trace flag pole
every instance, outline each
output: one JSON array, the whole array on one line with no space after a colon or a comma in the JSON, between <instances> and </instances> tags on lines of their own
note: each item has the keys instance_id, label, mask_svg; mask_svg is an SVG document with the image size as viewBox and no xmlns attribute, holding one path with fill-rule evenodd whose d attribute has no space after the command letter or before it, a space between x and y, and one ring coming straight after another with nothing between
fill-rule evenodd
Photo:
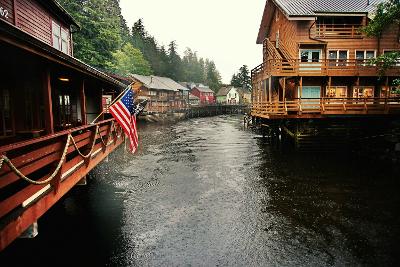
<instances>
[{"instance_id":1,"label":"flag pole","mask_svg":"<svg viewBox=\"0 0 400 267\"><path fill-rule=\"evenodd\" d=\"M118 101L123 94L129 89L131 88L131 86L135 83L133 82L125 88L110 104L109 106L113 105L116 101ZM104 114L104 110L90 123L93 124Z\"/></svg>"}]
</instances>

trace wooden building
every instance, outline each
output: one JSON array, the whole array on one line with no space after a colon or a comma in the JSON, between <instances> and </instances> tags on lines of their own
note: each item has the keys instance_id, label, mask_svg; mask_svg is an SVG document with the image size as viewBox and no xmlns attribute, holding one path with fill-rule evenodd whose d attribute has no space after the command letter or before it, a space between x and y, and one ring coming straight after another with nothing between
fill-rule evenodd
<instances>
[{"instance_id":1,"label":"wooden building","mask_svg":"<svg viewBox=\"0 0 400 267\"><path fill-rule=\"evenodd\" d=\"M399 27L394 25L386 29L381 39L366 37L360 29L367 25L380 0L362 1L343 1L339 0L323 1L267 0L265 7L256 43L263 45L263 63L252 70L253 100L252 116L258 118L271 119L305 118L323 118L340 115L362 116L395 114L400 112L399 87L391 86L393 80L400 75L400 63L387 70L382 78L378 73L378 66L370 63L370 59L389 52L400 50Z\"/></svg>"},{"instance_id":2,"label":"wooden building","mask_svg":"<svg viewBox=\"0 0 400 267\"><path fill-rule=\"evenodd\" d=\"M225 86L221 88L220 89L216 95L216 102L219 104L239 104L240 102L240 95L238 91L235 87L231 86Z\"/></svg>"},{"instance_id":3,"label":"wooden building","mask_svg":"<svg viewBox=\"0 0 400 267\"><path fill-rule=\"evenodd\" d=\"M155 75L147 76L134 74L128 78L134 81L138 81L142 84L139 95L138 99L144 99L148 100L144 113L164 113L168 112L181 111L187 108L189 99L189 89L167 77L153 76Z\"/></svg>"},{"instance_id":4,"label":"wooden building","mask_svg":"<svg viewBox=\"0 0 400 267\"><path fill-rule=\"evenodd\" d=\"M214 91L207 87L201 85L197 85L191 89L190 93L196 96L200 99L200 104L203 105L215 104L216 100Z\"/></svg>"},{"instance_id":5,"label":"wooden building","mask_svg":"<svg viewBox=\"0 0 400 267\"><path fill-rule=\"evenodd\" d=\"M0 95L0 249L4 249L7 245L20 235L76 184L94 167L112 151L122 143L124 138L120 128L108 114L100 116L96 123L89 123L105 109L102 103L103 94L113 96L121 91L126 86L103 73L73 57L72 32L79 30L79 26L67 12L54 0L0 0L0 49L2 56Z\"/></svg>"}]
</instances>

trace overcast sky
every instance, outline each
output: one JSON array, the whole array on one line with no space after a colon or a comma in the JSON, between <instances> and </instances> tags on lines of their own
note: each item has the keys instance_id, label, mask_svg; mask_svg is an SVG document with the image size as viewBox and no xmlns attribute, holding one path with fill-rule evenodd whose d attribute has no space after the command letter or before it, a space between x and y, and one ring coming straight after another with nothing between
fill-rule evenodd
<instances>
[{"instance_id":1,"label":"overcast sky","mask_svg":"<svg viewBox=\"0 0 400 267\"><path fill-rule=\"evenodd\" d=\"M244 64L248 65L250 70L262 62L262 46L255 44L265 2L261 0L250 0L244 1L234 0L120 0L123 14L130 28L139 18L143 18L146 30L155 37L158 42L167 46L170 41L175 40L178 45L178 50L181 55L187 46L198 52L199 56L213 60L221 74L224 83L229 83L233 74Z\"/></svg>"}]
</instances>

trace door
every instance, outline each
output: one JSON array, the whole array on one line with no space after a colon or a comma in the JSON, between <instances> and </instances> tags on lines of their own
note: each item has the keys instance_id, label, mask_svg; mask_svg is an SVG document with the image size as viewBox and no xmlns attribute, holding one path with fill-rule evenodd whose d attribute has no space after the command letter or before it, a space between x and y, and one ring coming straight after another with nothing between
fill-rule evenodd
<instances>
[{"instance_id":1,"label":"door","mask_svg":"<svg viewBox=\"0 0 400 267\"><path fill-rule=\"evenodd\" d=\"M302 72L320 72L321 70L321 60L322 52L323 51L319 50L300 49L300 62L299 66L300 66L299 70Z\"/></svg>"},{"instance_id":2,"label":"door","mask_svg":"<svg viewBox=\"0 0 400 267\"><path fill-rule=\"evenodd\" d=\"M312 109L318 109L320 108L321 88L320 86L303 86L303 88L301 94L301 101L303 110ZM300 96L300 92L299 91L299 94ZM299 89L300 90L300 86Z\"/></svg>"}]
</instances>

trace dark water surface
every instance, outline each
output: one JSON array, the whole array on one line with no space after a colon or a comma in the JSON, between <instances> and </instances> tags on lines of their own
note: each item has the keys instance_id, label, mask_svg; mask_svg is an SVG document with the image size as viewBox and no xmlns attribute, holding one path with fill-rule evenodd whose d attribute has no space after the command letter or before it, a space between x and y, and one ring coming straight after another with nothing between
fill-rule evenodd
<instances>
[{"instance_id":1,"label":"dark water surface","mask_svg":"<svg viewBox=\"0 0 400 267\"><path fill-rule=\"evenodd\" d=\"M91 173L89 186L76 188L39 220L39 236L33 240L17 240L0 257L0 266L346 266L395 266L400 264L400 178L380 163L351 158L343 152L336 155L320 154L308 155L277 151L256 133L243 129L241 116L194 119L171 125L143 125L140 129L140 151L133 157L125 155L122 150L114 153L108 162L98 167Z\"/></svg>"}]
</instances>

